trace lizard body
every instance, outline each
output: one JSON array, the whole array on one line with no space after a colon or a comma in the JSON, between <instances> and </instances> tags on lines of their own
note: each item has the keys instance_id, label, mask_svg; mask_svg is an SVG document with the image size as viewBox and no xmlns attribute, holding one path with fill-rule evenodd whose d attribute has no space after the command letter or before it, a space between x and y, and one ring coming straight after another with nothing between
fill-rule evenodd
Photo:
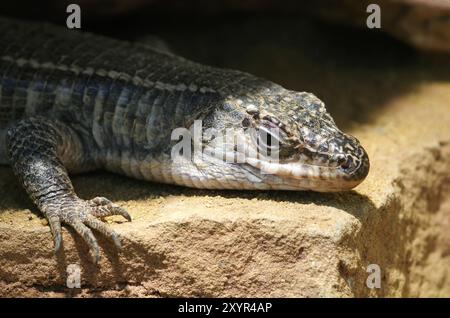
<instances>
[{"instance_id":1,"label":"lizard body","mask_svg":"<svg viewBox=\"0 0 450 318\"><path fill-rule=\"evenodd\" d=\"M98 246L92 228L112 238L120 246L119 236L97 218L116 214L132 220L127 212L105 198L82 200L76 195L68 174L103 169L135 178L199 188L220 189L254 189L340 191L348 190L361 183L369 171L369 159L357 139L340 131L320 100L310 93L291 91L271 82L243 72L206 66L146 46L40 23L32 23L0 18L0 163L9 163L30 197L47 218L58 250L61 244L61 223L69 225L88 243L95 259L99 257ZM273 162L262 156L246 158L239 162L224 160L212 155L192 155L175 160L172 152L175 142L172 133L179 128L191 129L196 120L202 120L202 132L208 136L197 143L201 149L222 149L233 156L241 155L240 150L217 136L229 129L236 131L235 138L248 149L258 151L263 144L274 153L276 144L277 161ZM266 132L265 139L258 132Z\"/></svg>"}]
</instances>

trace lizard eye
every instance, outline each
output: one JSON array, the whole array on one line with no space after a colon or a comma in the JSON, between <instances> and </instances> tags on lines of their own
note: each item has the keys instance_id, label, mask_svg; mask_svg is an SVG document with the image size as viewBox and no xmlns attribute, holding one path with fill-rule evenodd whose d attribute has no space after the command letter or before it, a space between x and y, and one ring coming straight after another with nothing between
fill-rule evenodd
<instances>
[{"instance_id":1,"label":"lizard eye","mask_svg":"<svg viewBox=\"0 0 450 318\"><path fill-rule=\"evenodd\" d=\"M260 126L258 133L258 137L257 142L259 147L264 147L270 149L274 149L278 147L281 142L279 134L275 129L271 129L264 126Z\"/></svg>"},{"instance_id":2,"label":"lizard eye","mask_svg":"<svg viewBox=\"0 0 450 318\"><path fill-rule=\"evenodd\" d=\"M281 143L280 137L275 130L261 124L258 129L253 129L251 135L253 142L256 146L258 152L264 155L270 155L271 153L278 152L279 146Z\"/></svg>"},{"instance_id":3,"label":"lizard eye","mask_svg":"<svg viewBox=\"0 0 450 318\"><path fill-rule=\"evenodd\" d=\"M262 121L257 129L252 130L252 138L255 145L259 153L265 155L269 155L272 157L276 156L280 158L287 158L291 156L295 151L289 141L288 134L283 130L284 125L283 125L277 120L270 118L270 120L266 119Z\"/></svg>"}]
</instances>

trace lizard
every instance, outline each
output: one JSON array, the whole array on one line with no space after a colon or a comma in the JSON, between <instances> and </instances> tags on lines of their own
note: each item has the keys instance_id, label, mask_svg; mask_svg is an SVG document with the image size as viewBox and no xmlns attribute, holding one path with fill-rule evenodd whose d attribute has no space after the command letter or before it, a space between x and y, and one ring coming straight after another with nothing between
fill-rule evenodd
<instances>
[{"instance_id":1,"label":"lizard","mask_svg":"<svg viewBox=\"0 0 450 318\"><path fill-rule=\"evenodd\" d=\"M126 210L104 197L96 197L86 200L77 196L69 175L101 169L138 179L204 189L269 190L309 190L323 192L347 191L361 183L368 174L370 165L367 153L356 138L339 130L321 100L311 93L290 90L268 80L240 71L202 65L171 53L144 45L77 30L71 30L48 23L24 21L1 17L0 23L0 163L9 165L32 201L47 219L53 237L55 254L62 246L62 224L71 228L87 243L94 262L99 261L99 247L93 230L109 238L120 248L120 236L102 221L105 216L119 215L131 222L131 216ZM237 130L235 137L248 149L258 150L262 145L270 149L276 143L278 159L275 163L264 156L249 157L236 163L204 152L173 158L172 153L177 140L172 135L177 128L191 129L198 119L202 122L201 132L216 131L197 142L202 150L227 146L227 141L217 136L231 128ZM232 156L239 155L239 147L225 147ZM266 138L261 138L259 132L266 132Z\"/></svg>"}]
</instances>

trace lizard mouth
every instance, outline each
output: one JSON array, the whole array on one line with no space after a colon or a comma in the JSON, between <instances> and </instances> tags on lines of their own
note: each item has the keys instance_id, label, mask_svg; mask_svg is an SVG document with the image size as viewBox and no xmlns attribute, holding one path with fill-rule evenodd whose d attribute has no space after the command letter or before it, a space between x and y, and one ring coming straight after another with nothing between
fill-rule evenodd
<instances>
[{"instance_id":1,"label":"lizard mouth","mask_svg":"<svg viewBox=\"0 0 450 318\"><path fill-rule=\"evenodd\" d=\"M231 161L223 160L224 156L219 159L212 156L204 156L202 160L206 160L207 164L203 166L207 175L208 167L218 166L219 173L227 183L234 184L246 184L245 188L252 189L300 190L308 190L320 192L337 192L350 190L358 185L364 180L368 173L369 169L369 160L365 151L361 146L358 158L352 156L328 166L325 162L304 162L297 159L290 161L272 161L265 158L260 158L252 156L241 156L241 161L237 160L238 156L244 154L234 151L230 151L223 153Z\"/></svg>"},{"instance_id":2,"label":"lizard mouth","mask_svg":"<svg viewBox=\"0 0 450 318\"><path fill-rule=\"evenodd\" d=\"M347 191L357 186L364 180L368 173L369 169L369 163L368 156L364 153L363 158L356 164L349 165L348 163L344 163L340 166L332 167L320 165L307 164L299 162L281 163L270 162L254 158L247 158L245 163L254 171L258 171L260 175L269 179L281 179L282 182L276 182L274 187L278 189L294 189L311 190L320 192L341 191Z\"/></svg>"}]
</instances>

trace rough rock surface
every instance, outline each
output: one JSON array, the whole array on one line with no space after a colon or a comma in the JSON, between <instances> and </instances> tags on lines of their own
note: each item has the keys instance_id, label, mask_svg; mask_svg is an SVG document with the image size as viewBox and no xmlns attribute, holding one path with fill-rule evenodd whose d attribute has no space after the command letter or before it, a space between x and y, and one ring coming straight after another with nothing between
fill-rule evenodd
<instances>
[{"instance_id":1,"label":"rough rock surface","mask_svg":"<svg viewBox=\"0 0 450 318\"><path fill-rule=\"evenodd\" d=\"M313 11L332 21L344 23L349 23L361 28L366 28L366 21L369 15L366 10L369 4L375 3L380 6L381 15L381 26L380 30L388 33L403 41L412 45L420 49L446 52L450 52L450 1L444 0L380 0L376 1L368 0L357 1L353 0L320 0L309 2L308 9L313 9Z\"/></svg>"},{"instance_id":2,"label":"rough rock surface","mask_svg":"<svg viewBox=\"0 0 450 318\"><path fill-rule=\"evenodd\" d=\"M417 55L411 50L379 35L368 37L356 31L323 27L312 22L285 18L248 18L231 21L202 21L198 25L186 23L185 29L170 28L171 20L159 32L183 55L208 63L246 70L271 79L293 89L312 91L325 101L339 126L358 137L371 157L371 171L366 181L352 192L344 193L205 191L142 182L102 172L73 177L75 188L81 197L106 196L128 209L134 219L132 223L123 222L120 218L109 218L110 225L123 236L123 252L117 253L111 243L97 235L103 254L98 268L92 265L85 245L70 231L64 230L64 251L54 257L50 231L45 221L32 205L7 167L0 167L0 296L138 296L142 297L209 296L351 297L358 296L450 296L450 238L448 231L450 220L450 95L449 62L434 56ZM82 289L66 289L66 266L79 263L82 270ZM378 264L381 269L381 289L366 288L368 264Z\"/></svg>"},{"instance_id":3,"label":"rough rock surface","mask_svg":"<svg viewBox=\"0 0 450 318\"><path fill-rule=\"evenodd\" d=\"M431 51L450 52L450 1L446 0L319 0L312 1L304 0L227 0L221 1L199 0L80 0L76 2L82 7L83 18L100 19L111 17L125 16L138 11L175 14L182 15L197 15L196 19L202 19L202 15L217 15L238 12L250 12L254 14L264 14L276 12L284 14L290 14L294 13L298 15L311 14L332 22L352 25L368 31L366 21L370 13L366 13L368 5L374 3L379 5L381 9L381 30L419 49ZM25 15L29 17L47 17L62 23L66 20L66 7L74 1L68 0L41 0L39 6L28 6L28 0L17 0L13 2L0 2L0 12L16 15Z\"/></svg>"},{"instance_id":4,"label":"rough rock surface","mask_svg":"<svg viewBox=\"0 0 450 318\"><path fill-rule=\"evenodd\" d=\"M367 9L368 5L374 3L379 5L381 10L381 31L386 32L403 41L420 49L446 52L450 52L450 1L446 0L319 0L312 1L304 0L229 0L221 1L199 0L96 0L83 0L78 2L83 9L85 14L95 16L122 15L141 9L162 12L168 12L186 14L216 14L234 12L251 12L255 14L267 12L295 13L302 14L306 12L312 12L331 21L350 24L367 30L366 21L368 16ZM70 0L47 0L46 10L53 8L53 15L64 11ZM23 6L19 6L21 11ZM13 6L18 5L14 2Z\"/></svg>"}]
</instances>

